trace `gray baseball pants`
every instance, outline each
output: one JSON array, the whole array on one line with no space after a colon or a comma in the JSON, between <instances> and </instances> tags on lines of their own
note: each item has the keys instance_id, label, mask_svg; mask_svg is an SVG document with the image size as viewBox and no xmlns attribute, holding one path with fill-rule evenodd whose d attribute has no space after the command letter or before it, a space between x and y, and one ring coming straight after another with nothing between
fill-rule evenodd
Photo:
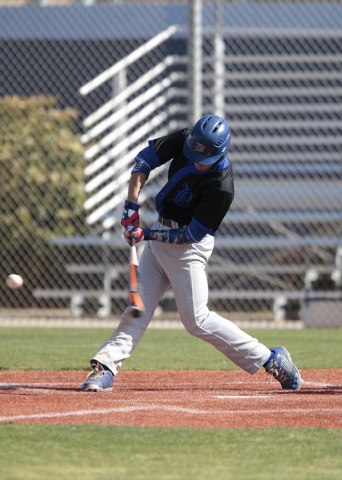
<instances>
[{"instance_id":1,"label":"gray baseball pants","mask_svg":"<svg viewBox=\"0 0 342 480\"><path fill-rule=\"evenodd\" d=\"M142 297L145 307L145 312L140 318L135 318L125 311L117 328L107 342L103 344L93 359L106 366L116 375L125 359L130 357L143 335L161 299L171 283L180 318L186 330L191 334L211 344L233 362L247 372L251 374L255 374L267 360L271 354L270 350L256 339L241 330L232 322L209 310L207 306L208 296L208 286L205 267L214 247L214 237L207 235L201 242L190 245L174 245L156 241L147 242L140 260L140 279L143 291ZM156 222L152 229L169 229Z\"/></svg>"}]
</instances>

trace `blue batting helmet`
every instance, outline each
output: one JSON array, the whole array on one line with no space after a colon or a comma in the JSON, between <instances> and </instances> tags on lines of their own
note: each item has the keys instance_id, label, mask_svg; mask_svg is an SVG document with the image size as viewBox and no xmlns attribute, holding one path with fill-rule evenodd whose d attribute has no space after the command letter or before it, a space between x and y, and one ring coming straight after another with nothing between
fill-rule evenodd
<instances>
[{"instance_id":1,"label":"blue batting helmet","mask_svg":"<svg viewBox=\"0 0 342 480\"><path fill-rule=\"evenodd\" d=\"M230 130L227 122L219 116L213 115L206 115L196 122L186 139L183 149L183 153L190 161L204 165L209 165L215 162L228 153L231 140Z\"/></svg>"}]
</instances>

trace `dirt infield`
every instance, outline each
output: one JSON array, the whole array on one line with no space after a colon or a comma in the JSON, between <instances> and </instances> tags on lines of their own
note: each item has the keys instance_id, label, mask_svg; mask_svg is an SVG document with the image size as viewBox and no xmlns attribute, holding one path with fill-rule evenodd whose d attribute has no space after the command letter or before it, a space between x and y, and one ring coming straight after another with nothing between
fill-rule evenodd
<instances>
[{"instance_id":1,"label":"dirt infield","mask_svg":"<svg viewBox=\"0 0 342 480\"><path fill-rule=\"evenodd\" d=\"M259 372L252 377L241 371L157 371L121 372L116 378L112 392L86 393L80 392L80 386L85 377L85 372L16 372L6 371L0 372L0 422L29 423L86 423L167 427L232 428L253 427L258 428L282 426L305 427L323 427L342 428L342 368L333 370L301 370L305 384L300 392L283 391L276 380L265 386L266 372Z\"/></svg>"}]
</instances>

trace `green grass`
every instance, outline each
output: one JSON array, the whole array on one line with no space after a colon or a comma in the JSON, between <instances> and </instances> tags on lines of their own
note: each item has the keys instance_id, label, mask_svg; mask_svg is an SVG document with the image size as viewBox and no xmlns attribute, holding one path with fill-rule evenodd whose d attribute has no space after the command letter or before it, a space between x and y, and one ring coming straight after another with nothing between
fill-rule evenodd
<instances>
[{"instance_id":1,"label":"green grass","mask_svg":"<svg viewBox=\"0 0 342 480\"><path fill-rule=\"evenodd\" d=\"M96 352L102 343L108 339L113 331L105 329L37 328L13 328L1 327L0 332L0 370L83 370L88 368L89 360ZM210 345L189 335L185 330L162 330L148 329L133 355L123 365L123 370L186 369L233 370L238 368ZM342 368L341 348L342 340L342 330L248 330L248 333L269 347L283 345L290 351L294 361L299 368Z\"/></svg>"},{"instance_id":2,"label":"green grass","mask_svg":"<svg viewBox=\"0 0 342 480\"><path fill-rule=\"evenodd\" d=\"M232 430L228 429L214 429L210 430L181 428L167 429L94 425L18 425L6 424L0 426L0 460L2 480L52 480L56 479L111 480L237 480L279 480L286 479L305 480L340 479L342 470L342 430L324 429L293 429L289 428Z\"/></svg>"}]
</instances>

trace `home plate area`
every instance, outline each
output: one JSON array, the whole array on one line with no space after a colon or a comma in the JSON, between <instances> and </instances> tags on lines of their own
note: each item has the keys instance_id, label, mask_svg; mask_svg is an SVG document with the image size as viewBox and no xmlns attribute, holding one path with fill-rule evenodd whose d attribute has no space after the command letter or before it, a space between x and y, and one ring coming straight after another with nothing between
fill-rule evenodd
<instances>
[{"instance_id":1,"label":"home plate area","mask_svg":"<svg viewBox=\"0 0 342 480\"><path fill-rule=\"evenodd\" d=\"M242 371L149 371L119 372L114 381L113 390L109 392L81 392L80 387L84 380L87 372L43 372L39 371L17 372L6 371L0 372L0 422L26 423L103 424L165 427L232 428L242 428L247 427L260 428L281 426L342 428L342 369L326 370L308 370L300 370L304 383L300 392L282 390L280 385L275 379L269 380L263 370L252 376Z\"/></svg>"}]
</instances>

